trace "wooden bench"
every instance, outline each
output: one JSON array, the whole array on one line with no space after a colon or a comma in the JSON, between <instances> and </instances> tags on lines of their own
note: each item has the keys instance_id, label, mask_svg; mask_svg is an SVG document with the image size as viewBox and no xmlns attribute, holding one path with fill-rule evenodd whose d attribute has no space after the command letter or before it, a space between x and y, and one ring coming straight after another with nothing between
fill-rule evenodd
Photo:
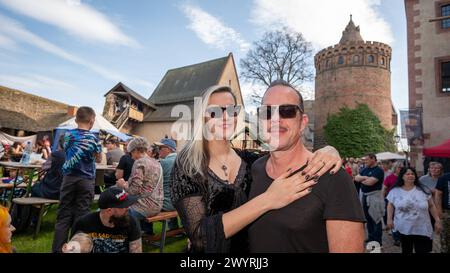
<instances>
[{"instance_id":1,"label":"wooden bench","mask_svg":"<svg viewBox=\"0 0 450 273\"><path fill-rule=\"evenodd\" d=\"M54 204L59 204L59 200L50 199L37 197L22 197L20 198L14 198L12 202L17 204L20 205L30 205L38 208L39 210L38 220L35 228L35 232L32 239L36 239L39 232L42 221L43 216L45 209L46 206L50 206ZM94 202L98 201L100 196L99 194L95 194L94 198Z\"/></svg>"},{"instance_id":2,"label":"wooden bench","mask_svg":"<svg viewBox=\"0 0 450 273\"><path fill-rule=\"evenodd\" d=\"M162 230L160 235L156 235L152 236L149 237L149 241L152 242L159 241L160 253L163 253L165 244L165 241L167 236L171 237L175 236L184 232L184 228L180 228L173 230L167 232L168 221L171 219L179 217L177 211L169 211L167 212L161 212L155 216L146 218L146 222L151 223L157 222L161 222L162 224Z\"/></svg>"},{"instance_id":3,"label":"wooden bench","mask_svg":"<svg viewBox=\"0 0 450 273\"><path fill-rule=\"evenodd\" d=\"M45 207L49 205L58 204L59 200L48 199L44 198L32 197L24 197L20 198L13 198L12 202L18 205L30 205L38 208L39 210L38 220L36 225L35 232L32 239L36 239L39 232L44 212Z\"/></svg>"}]
</instances>

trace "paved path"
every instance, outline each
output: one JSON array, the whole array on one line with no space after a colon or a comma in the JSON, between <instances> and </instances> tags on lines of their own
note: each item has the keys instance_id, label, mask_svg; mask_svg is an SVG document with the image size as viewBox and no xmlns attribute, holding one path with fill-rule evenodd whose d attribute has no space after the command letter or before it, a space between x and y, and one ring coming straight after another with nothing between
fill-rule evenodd
<instances>
[{"instance_id":1,"label":"paved path","mask_svg":"<svg viewBox=\"0 0 450 273\"><path fill-rule=\"evenodd\" d=\"M383 232L383 246L381 250L382 253L401 253L401 248L400 246L396 246L395 247L393 238L390 232L384 231ZM439 236L434 235L433 245L433 249L432 253L440 253L440 245ZM370 249L370 245L366 247L366 251L367 253L371 252ZM377 252L376 248L373 252Z\"/></svg>"}]
</instances>

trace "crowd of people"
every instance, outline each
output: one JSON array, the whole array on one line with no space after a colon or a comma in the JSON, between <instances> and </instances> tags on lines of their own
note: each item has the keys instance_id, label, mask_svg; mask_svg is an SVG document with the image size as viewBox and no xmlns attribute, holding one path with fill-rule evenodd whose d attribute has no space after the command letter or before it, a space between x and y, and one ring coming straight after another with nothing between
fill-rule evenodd
<instances>
[{"instance_id":1,"label":"crowd of people","mask_svg":"<svg viewBox=\"0 0 450 273\"><path fill-rule=\"evenodd\" d=\"M257 153L233 148L230 141L235 130L241 109L231 88L227 86L213 86L205 91L202 98L204 113L193 122L200 125L183 147L177 147L177 142L167 137L153 144L141 137L135 137L123 144L113 137L105 139L102 145L97 135L90 131L95 121L95 113L90 107L80 107L75 115L78 128L68 131L59 139L56 151L47 150L51 142L38 141L35 150L47 156L46 173L32 188L32 196L59 199L52 249L54 253L75 253L84 252L107 253L142 253L142 237L153 234L153 226L144 220L163 211L177 211L188 239L188 251L198 253L325 252L365 252L365 243L376 242L382 247L383 226L390 229L396 245L401 245L403 252L430 252L434 235L441 232L443 252L448 250L449 232L449 187L450 175L443 175L440 164L433 161L427 174L419 178L414 169L400 162L378 161L375 154L369 154L360 159L342 160L336 150L329 146L312 153L302 144L302 134L308 123L301 94L286 81L274 81L266 91L257 113L270 151ZM96 164L102 161L102 147L106 148L106 163L115 167L114 171L104 173L105 189L101 192L97 211L91 212L95 192ZM9 214L0 208L0 252L12 252L11 237L13 229ZM12 145L10 155L19 155L23 145ZM169 224L169 229L179 229L179 220L173 219ZM210 137L203 136L205 131L210 132Z\"/></svg>"},{"instance_id":2,"label":"crowd of people","mask_svg":"<svg viewBox=\"0 0 450 273\"><path fill-rule=\"evenodd\" d=\"M353 177L363 205L367 222L368 238L365 242L374 241L382 245L383 228L390 231L389 236L392 236L395 246L401 246L402 253L427 253L433 251L433 240L440 242L440 249L434 249L448 254L448 246L450 242L449 217L448 186L450 179L450 174L443 174L443 165L438 162L430 162L425 175L419 177L415 169L407 165L405 160L385 160L377 161L376 155L370 154L360 160L351 158L343 161L346 171Z\"/></svg>"}]
</instances>

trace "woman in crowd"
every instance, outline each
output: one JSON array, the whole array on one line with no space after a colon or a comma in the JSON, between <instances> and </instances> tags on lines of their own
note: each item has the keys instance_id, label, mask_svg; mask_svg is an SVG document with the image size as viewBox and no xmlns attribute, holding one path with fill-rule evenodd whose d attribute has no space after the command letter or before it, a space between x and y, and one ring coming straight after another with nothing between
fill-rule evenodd
<instances>
[{"instance_id":1,"label":"woman in crowd","mask_svg":"<svg viewBox=\"0 0 450 273\"><path fill-rule=\"evenodd\" d=\"M122 178L117 181L117 186L124 189L128 193L132 195L139 195L141 198L129 208L129 214L133 216L138 220L142 222L146 218L153 216L160 212L163 204L163 188L162 169L159 163L155 159L151 158L146 154L149 147L149 142L144 138L138 137L131 140L128 144L127 149L134 161L133 167L128 181L126 181ZM143 229L145 229L145 225L143 225Z\"/></svg>"},{"instance_id":2,"label":"woman in crowd","mask_svg":"<svg viewBox=\"0 0 450 273\"><path fill-rule=\"evenodd\" d=\"M430 212L435 221L435 230L438 234L441 229L441 224L436 207L431 197L431 192L419 182L416 171L410 167L401 169L396 183L390 191L387 197L388 201L388 214L387 225L390 229L395 228L400 234L401 245L403 253L412 253L414 248L415 253L427 253L432 251L432 238L433 230L430 217Z\"/></svg>"},{"instance_id":3,"label":"woman in crowd","mask_svg":"<svg viewBox=\"0 0 450 273\"><path fill-rule=\"evenodd\" d=\"M18 142L14 142L10 149L10 159L13 161L18 162L21 160L24 149L22 143Z\"/></svg>"},{"instance_id":4,"label":"woman in crowd","mask_svg":"<svg viewBox=\"0 0 450 273\"><path fill-rule=\"evenodd\" d=\"M42 154L42 158L46 160L49 158L49 154L47 149L46 148L43 140L39 140L36 142L36 146L35 151L37 154Z\"/></svg>"},{"instance_id":5,"label":"woman in crowd","mask_svg":"<svg viewBox=\"0 0 450 273\"><path fill-rule=\"evenodd\" d=\"M309 193L309 189L313 183L305 181L300 172L288 178L289 171L273 182L270 188L263 194L247 202L251 181L251 165L260 155L232 148L230 140L236 129L238 116L244 114L230 87L226 86L212 86L203 94L201 111L195 120L193 138L186 143L177 158L172 174L172 183L171 191L172 201L180 216L186 232L191 243L191 251L196 252L210 252L219 253L248 252L248 244L246 226L255 220L266 211L283 207ZM309 164L311 168L307 175L314 176L320 167L319 176L335 165L335 170L341 167L341 158L334 148L329 147L315 154ZM325 167L320 161L326 162ZM239 217L230 217L234 214Z\"/></svg>"},{"instance_id":6,"label":"woman in crowd","mask_svg":"<svg viewBox=\"0 0 450 273\"><path fill-rule=\"evenodd\" d=\"M12 248L11 242L12 234L15 230L14 226L11 223L11 218L8 212L8 209L2 206L0 206L0 253L13 253L14 251L13 246Z\"/></svg>"},{"instance_id":7,"label":"woman in crowd","mask_svg":"<svg viewBox=\"0 0 450 273\"><path fill-rule=\"evenodd\" d=\"M386 198L390 191L397 181L399 174L403 167L403 163L399 161L398 161L393 164L393 172L385 178L383 183L382 190L383 197L385 198L385 205L386 210L385 214L383 218L385 224L387 225L387 209L388 201ZM399 246L400 246L400 240L398 231L392 230L392 234L394 241L394 245Z\"/></svg>"}]
</instances>

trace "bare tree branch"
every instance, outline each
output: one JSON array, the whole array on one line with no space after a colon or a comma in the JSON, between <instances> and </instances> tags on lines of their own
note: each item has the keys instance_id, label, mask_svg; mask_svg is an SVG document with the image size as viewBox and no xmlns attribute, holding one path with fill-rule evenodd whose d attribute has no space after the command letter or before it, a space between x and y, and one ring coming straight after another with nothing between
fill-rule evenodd
<instances>
[{"instance_id":1,"label":"bare tree branch","mask_svg":"<svg viewBox=\"0 0 450 273\"><path fill-rule=\"evenodd\" d=\"M306 41L301 33L292 32L285 28L284 29L265 33L261 40L253 43L253 48L247 54L245 58L241 60L240 64L242 69L241 76L251 83L265 86L269 86L271 82L278 79L282 79L302 90L301 85L308 82L312 81L314 75L313 70L312 47L310 43ZM250 99L254 104L259 104L262 98L261 90L253 90L250 95Z\"/></svg>"}]
</instances>

